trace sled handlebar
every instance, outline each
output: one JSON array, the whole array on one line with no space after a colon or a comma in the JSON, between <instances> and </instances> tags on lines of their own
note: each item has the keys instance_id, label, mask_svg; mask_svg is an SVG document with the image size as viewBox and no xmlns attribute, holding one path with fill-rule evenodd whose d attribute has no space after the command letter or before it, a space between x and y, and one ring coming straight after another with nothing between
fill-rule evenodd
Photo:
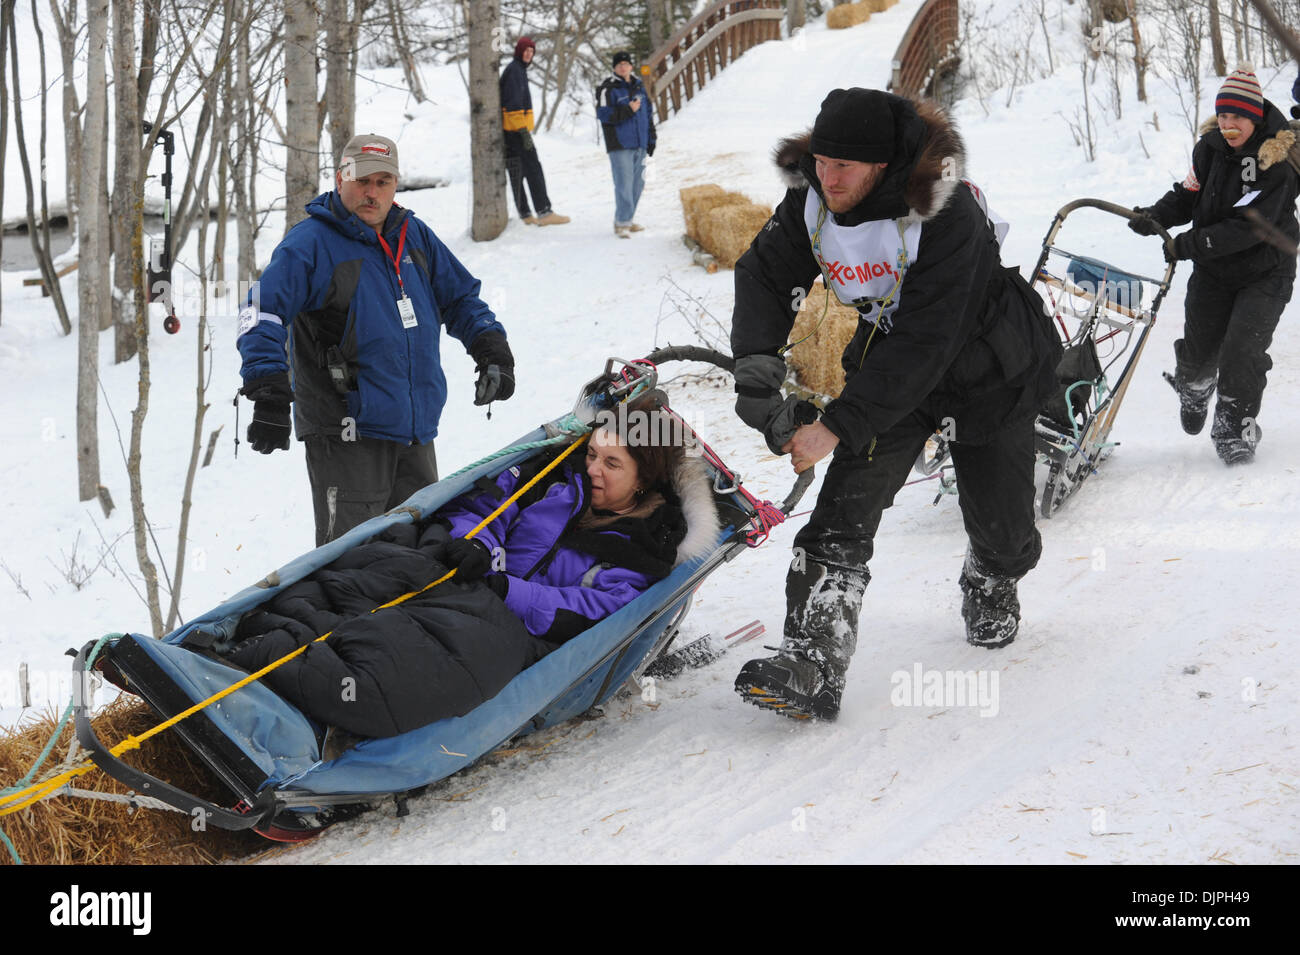
<instances>
[{"instance_id":1,"label":"sled handlebar","mask_svg":"<svg viewBox=\"0 0 1300 955\"><path fill-rule=\"evenodd\" d=\"M1105 200L1090 198L1081 198L1068 203L1059 209L1053 224L1053 228L1057 227L1070 213L1080 208L1093 208L1116 215L1129 221L1134 221L1144 218L1150 218L1134 211L1133 209ZM1167 242L1171 240L1170 234L1161 226L1152 220L1160 237Z\"/></svg>"}]
</instances>

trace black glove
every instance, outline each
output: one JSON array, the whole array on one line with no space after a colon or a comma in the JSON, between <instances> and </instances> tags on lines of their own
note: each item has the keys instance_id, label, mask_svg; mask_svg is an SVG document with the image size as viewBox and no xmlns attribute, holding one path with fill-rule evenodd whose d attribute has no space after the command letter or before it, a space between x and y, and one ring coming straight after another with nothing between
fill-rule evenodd
<instances>
[{"instance_id":1,"label":"black glove","mask_svg":"<svg viewBox=\"0 0 1300 955\"><path fill-rule=\"evenodd\" d=\"M479 406L509 399L515 392L514 359L505 336L497 332L487 332L475 339L469 349L475 361L479 374L476 382L474 404Z\"/></svg>"},{"instance_id":2,"label":"black glove","mask_svg":"<svg viewBox=\"0 0 1300 955\"><path fill-rule=\"evenodd\" d=\"M743 357L736 360L734 375L737 398L735 408L737 414L749 427L765 432L768 422L784 402L780 389L786 377L786 363L779 356L758 354Z\"/></svg>"},{"instance_id":3,"label":"black glove","mask_svg":"<svg viewBox=\"0 0 1300 955\"><path fill-rule=\"evenodd\" d=\"M486 544L476 539L457 538L449 542L443 547L439 558L447 567L456 569L456 580L467 582L482 578L492 566L492 554Z\"/></svg>"},{"instance_id":4,"label":"black glove","mask_svg":"<svg viewBox=\"0 0 1300 955\"><path fill-rule=\"evenodd\" d=\"M798 428L816 422L819 416L818 408L809 401L792 396L788 396L771 417L763 431L767 445L774 454L784 454L783 448L793 437Z\"/></svg>"},{"instance_id":5,"label":"black glove","mask_svg":"<svg viewBox=\"0 0 1300 955\"><path fill-rule=\"evenodd\" d=\"M1155 219L1149 208L1135 206L1133 210L1140 218L1129 220L1128 227L1137 234L1143 236L1155 236L1158 232L1159 224Z\"/></svg>"},{"instance_id":6,"label":"black glove","mask_svg":"<svg viewBox=\"0 0 1300 955\"><path fill-rule=\"evenodd\" d=\"M1174 263L1180 260L1193 258L1196 249L1194 236L1196 230L1190 230L1171 238L1164 246L1164 256L1167 263Z\"/></svg>"},{"instance_id":7,"label":"black glove","mask_svg":"<svg viewBox=\"0 0 1300 955\"><path fill-rule=\"evenodd\" d=\"M657 142L650 142L647 147L647 156L653 156L656 148Z\"/></svg>"},{"instance_id":8,"label":"black glove","mask_svg":"<svg viewBox=\"0 0 1300 955\"><path fill-rule=\"evenodd\" d=\"M504 601L509 591L509 576L505 574L489 574L484 579L484 584L499 598Z\"/></svg>"},{"instance_id":9,"label":"black glove","mask_svg":"<svg viewBox=\"0 0 1300 955\"><path fill-rule=\"evenodd\" d=\"M269 454L275 450L287 450L290 445L291 430L289 408L293 397L286 371L253 379L243 386L240 393L254 402L253 419L247 430L247 439L253 450L263 454Z\"/></svg>"}]
</instances>

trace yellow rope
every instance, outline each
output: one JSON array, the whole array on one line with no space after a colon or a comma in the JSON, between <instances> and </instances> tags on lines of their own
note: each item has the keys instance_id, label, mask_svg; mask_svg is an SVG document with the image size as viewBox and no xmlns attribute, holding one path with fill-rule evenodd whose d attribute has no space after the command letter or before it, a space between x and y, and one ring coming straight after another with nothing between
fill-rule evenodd
<instances>
[{"instance_id":1,"label":"yellow rope","mask_svg":"<svg viewBox=\"0 0 1300 955\"><path fill-rule=\"evenodd\" d=\"M327 639L334 631L329 631L193 706L136 736L129 736L109 751L115 757L120 757L124 752L139 748L142 743L199 711L259 679L283 664L303 653L313 643ZM16 812L43 799L68 782L95 769L94 763L88 760L80 766L0 798L0 817ZM583 434L550 463L509 497L465 535L465 540L473 538L582 444L589 437ZM398 605L429 590L454 576L457 569L452 570L418 590L400 596L368 611L372 613Z\"/></svg>"}]
</instances>

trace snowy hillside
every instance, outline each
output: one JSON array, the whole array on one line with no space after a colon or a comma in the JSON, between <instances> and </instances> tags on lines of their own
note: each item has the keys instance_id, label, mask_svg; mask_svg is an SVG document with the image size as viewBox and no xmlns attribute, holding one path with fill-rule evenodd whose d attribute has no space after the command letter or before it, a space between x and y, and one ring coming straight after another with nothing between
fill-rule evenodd
<instances>
[{"instance_id":1,"label":"snowy hillside","mask_svg":"<svg viewBox=\"0 0 1300 955\"><path fill-rule=\"evenodd\" d=\"M1206 438L1181 434L1175 397L1160 377L1180 333L1187 268L1180 267L1112 436L1121 446L1043 533L1043 560L1020 585L1023 625L1016 643L994 653L965 644L957 578L967 541L955 500L934 501L933 482L905 488L883 520L841 716L834 724L798 724L741 703L731 686L743 652L656 688L653 700L621 696L598 718L528 737L523 752L490 759L414 801L403 819L389 805L270 860L290 863L479 862L1295 863L1300 860L1300 752L1288 733L1300 716L1293 590L1300 565L1300 301L1289 304L1276 334L1257 463L1228 471ZM509 330L521 391L491 413L471 407L473 363L450 341L446 365L451 396L438 441L439 467L447 474L565 410L611 354L634 359L660 343L727 342L733 276L695 268L681 242L680 187L713 181L774 205L784 193L768 157L776 139L809 126L826 91L838 86L884 86L894 50L920 0L906 0L861 28L832 32L815 22L803 36L754 48L662 127L633 241L615 240L609 167L595 129L537 138L552 200L573 224L536 230L514 221L494 243L468 240L468 116L455 68L425 71L432 101L416 106L390 90L398 75L381 73L360 83L358 114L378 132L391 131L420 174L448 177L451 187L401 195L484 283L484 295ZM73 339L58 337L49 303L6 272L0 341L0 516L0 722L18 720L16 670L27 663L36 707L66 694L66 648L108 631L146 629L149 615L134 594L127 479L108 411L128 430L136 367L111 365L111 339L103 338L102 477L120 506L110 518L76 500ZM981 105L965 100L953 111L970 153L969 174L1013 227L1002 256L1028 273L1055 209L1077 196L1150 204L1185 173L1191 145L1171 91L1155 82L1142 113L1158 112L1161 129L1103 128L1096 162L1086 162L1057 112L1072 113L1079 75L1062 66L1057 75ZM212 380L205 431L223 426L215 461L197 476L183 608L192 617L311 546L313 525L301 443L273 456L231 452L238 367L231 303L220 302L211 344ZM177 336L153 335L153 397L144 449L144 485L161 547L172 553L194 409L195 299ZM719 569L701 589L683 635L726 634L757 618L776 644L784 615L783 579L798 517L760 548ZM733 413L730 380L667 385L675 404L758 494L777 500L794 476ZM1152 274L1160 251L1106 215L1081 213L1066 226L1070 246ZM918 671L975 671L995 695L982 706L900 705L899 685ZM103 539L115 548L80 591L64 580L69 554L95 565ZM1284 106L1293 73L1263 78L1267 97Z\"/></svg>"}]
</instances>

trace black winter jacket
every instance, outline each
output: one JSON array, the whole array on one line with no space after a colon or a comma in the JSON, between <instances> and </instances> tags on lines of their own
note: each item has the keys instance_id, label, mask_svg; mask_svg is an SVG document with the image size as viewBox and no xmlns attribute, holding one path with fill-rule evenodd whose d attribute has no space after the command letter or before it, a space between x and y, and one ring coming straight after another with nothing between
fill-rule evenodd
<instances>
[{"instance_id":1,"label":"black winter jacket","mask_svg":"<svg viewBox=\"0 0 1300 955\"><path fill-rule=\"evenodd\" d=\"M945 115L935 107L894 97L896 151L881 181L858 206L834 219L845 227L883 219L922 224L917 255L906 267L889 333L877 332L864 355L872 326L864 320L842 358L847 380L841 395L826 407L822 422L855 454L868 449L876 436L916 413L938 429L945 417L952 417L957 441L982 444L1009 422L1034 414L1043 398L1055 390L1054 368L1061 349L1042 302L1015 269L1003 269L993 229L970 188L959 181L965 152L961 139ZM780 143L775 157L790 186L785 198L736 266L736 297L731 340L734 355L773 354L786 343L798 310L792 289L808 290L820 272L803 214L808 188L821 191L807 134Z\"/></svg>"},{"instance_id":2,"label":"black winter jacket","mask_svg":"<svg viewBox=\"0 0 1300 955\"><path fill-rule=\"evenodd\" d=\"M1300 238L1295 209L1300 177L1285 157L1296 137L1279 110L1266 99L1264 120L1256 126L1255 133L1239 151L1227 145L1213 116L1201 126L1201 137L1193 149L1192 170L1150 209L1153 216L1166 229L1191 222L1194 228L1174 239L1179 258L1188 258L1226 284L1237 288L1266 277L1296 275L1296 258L1259 238L1243 213L1252 208L1296 243ZM1251 193L1257 193L1244 206L1239 204Z\"/></svg>"}]
</instances>

